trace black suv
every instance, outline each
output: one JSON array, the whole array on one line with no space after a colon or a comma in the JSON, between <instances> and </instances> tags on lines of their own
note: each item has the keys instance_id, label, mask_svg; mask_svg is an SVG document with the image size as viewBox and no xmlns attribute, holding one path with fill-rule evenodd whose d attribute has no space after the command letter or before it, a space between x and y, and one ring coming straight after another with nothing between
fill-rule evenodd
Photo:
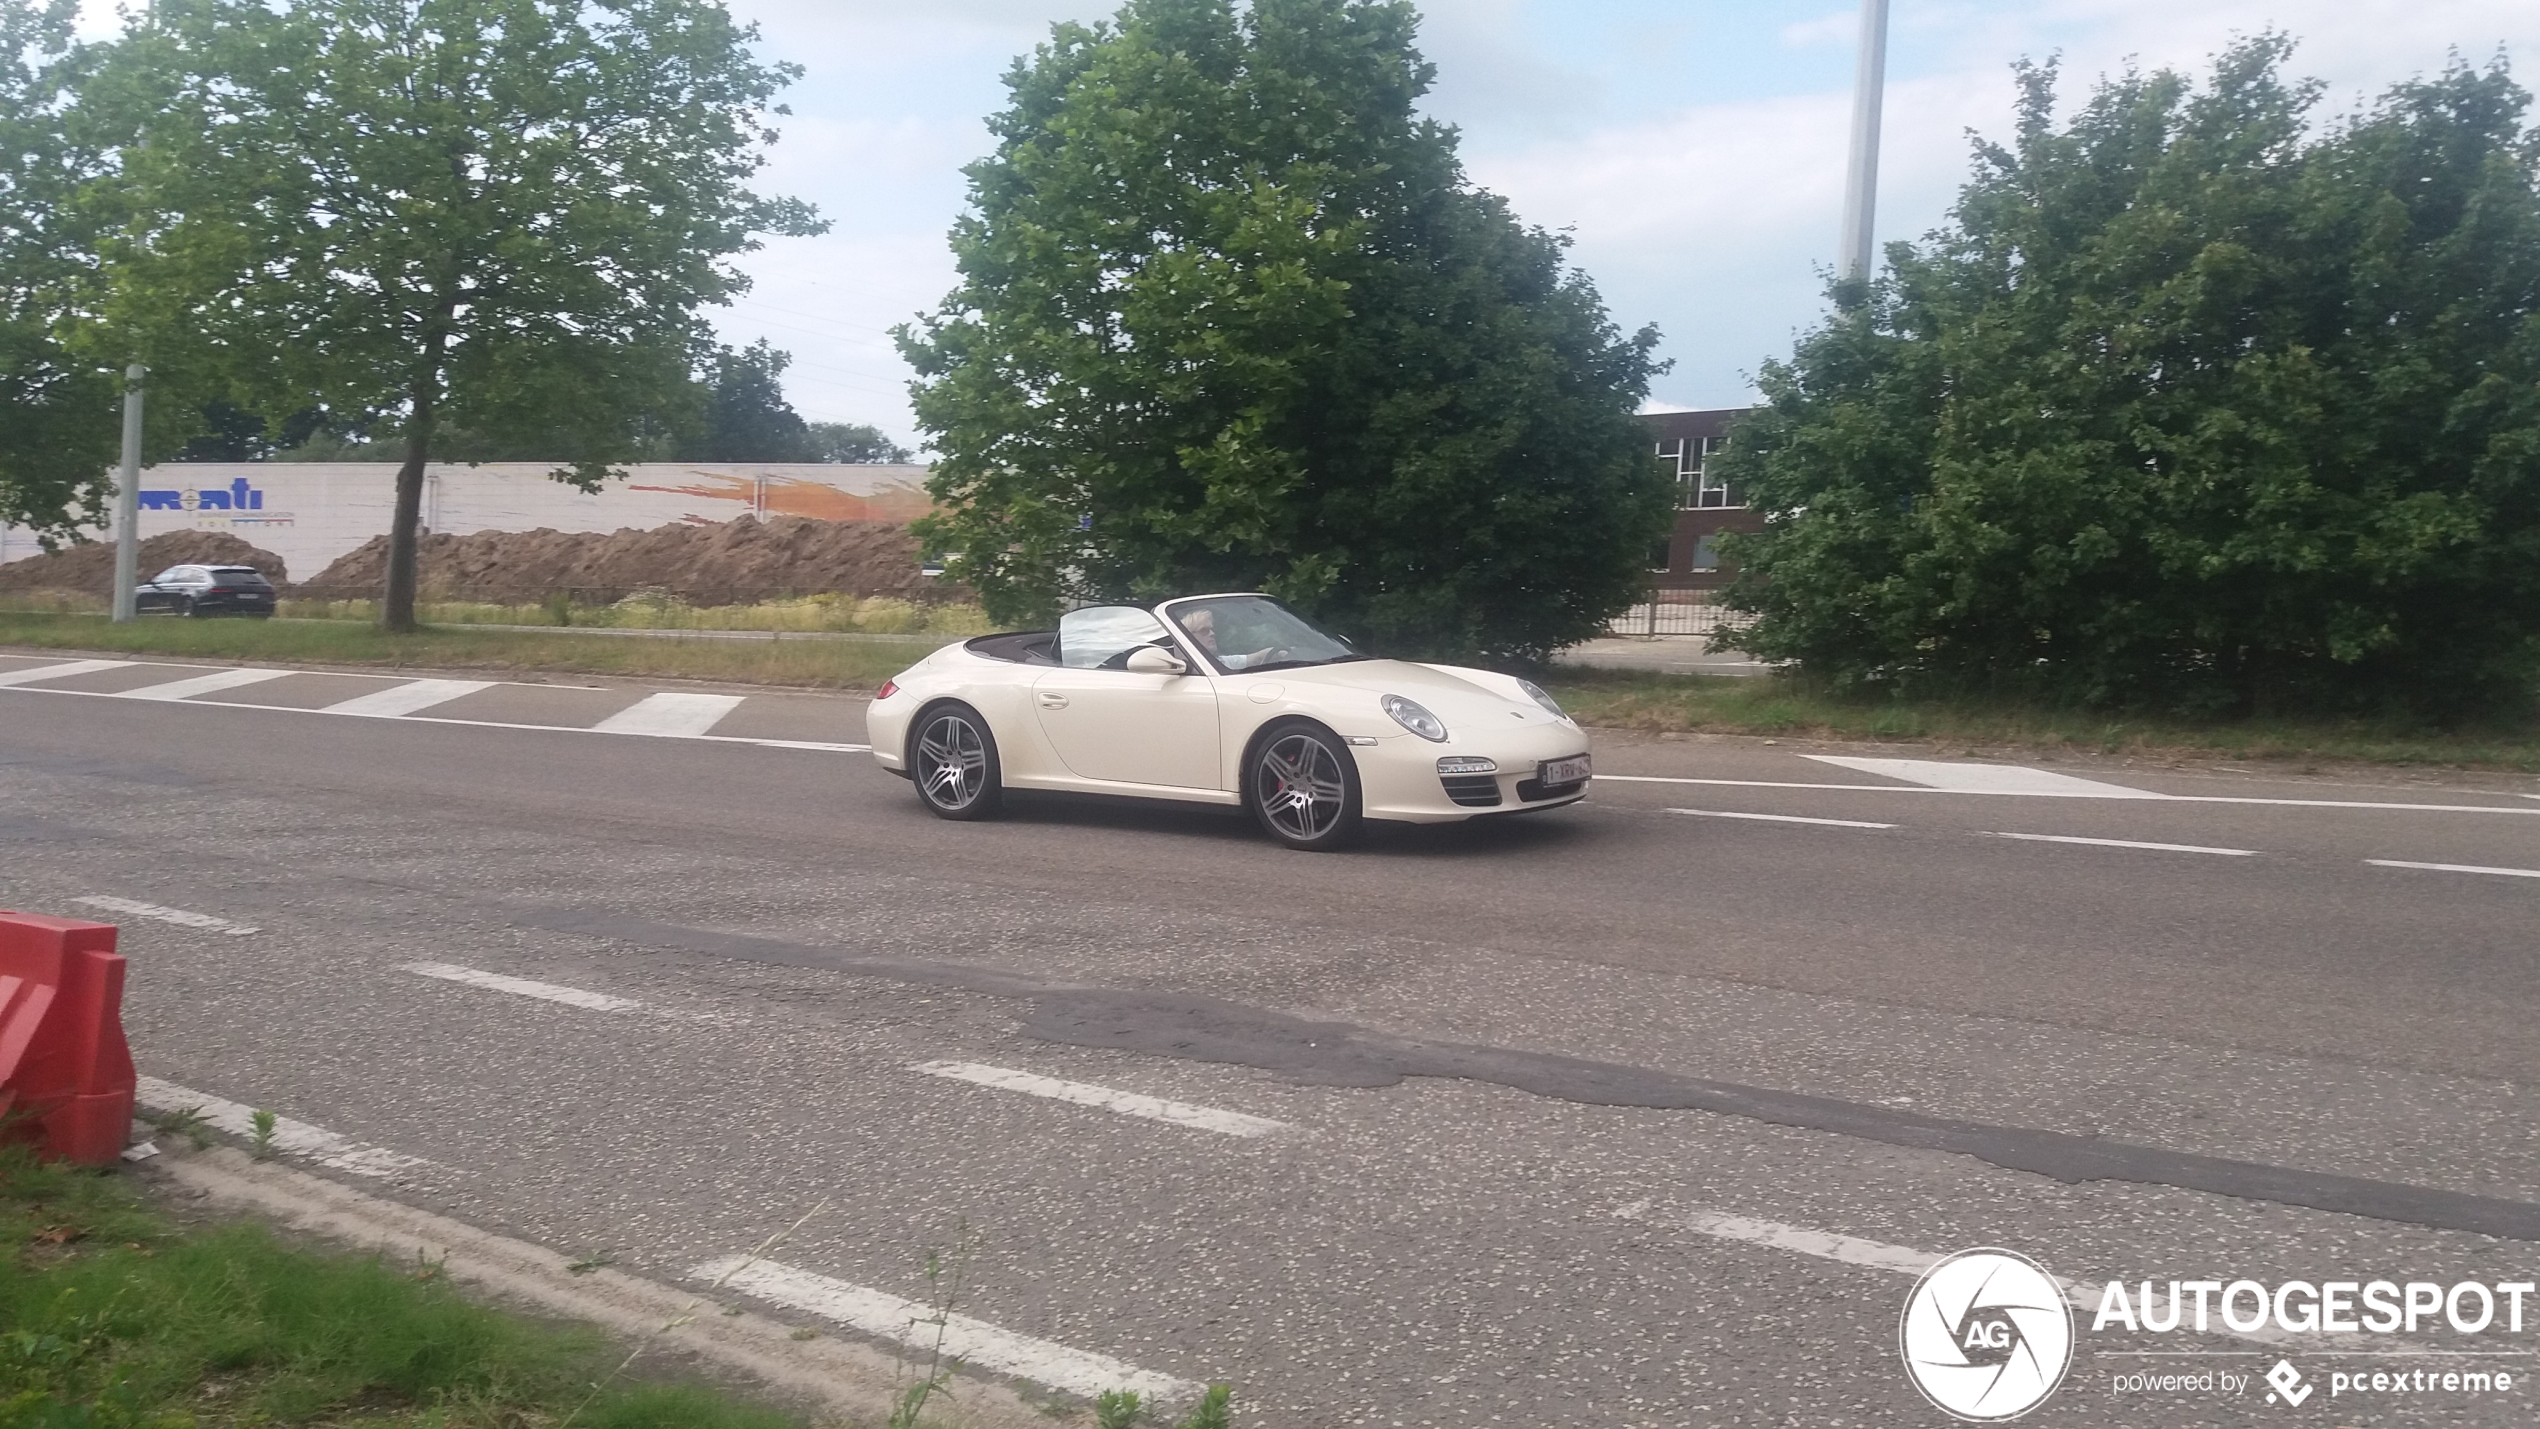
<instances>
[{"instance_id":1,"label":"black suv","mask_svg":"<svg viewBox=\"0 0 2540 1429\"><path fill-rule=\"evenodd\" d=\"M252 567L233 566L178 565L136 587L135 607L138 613L161 612L183 616L240 615L266 619L275 612L276 591L264 575Z\"/></svg>"}]
</instances>

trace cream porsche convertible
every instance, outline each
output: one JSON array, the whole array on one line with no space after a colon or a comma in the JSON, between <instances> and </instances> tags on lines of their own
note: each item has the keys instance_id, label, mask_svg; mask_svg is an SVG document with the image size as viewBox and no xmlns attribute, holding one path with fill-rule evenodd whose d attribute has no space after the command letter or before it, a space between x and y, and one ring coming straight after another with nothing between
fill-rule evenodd
<instances>
[{"instance_id":1,"label":"cream porsche convertible","mask_svg":"<svg viewBox=\"0 0 2540 1429\"><path fill-rule=\"evenodd\" d=\"M951 820L991 816L1008 788L1104 794L1246 807L1269 834L1291 848L1325 851L1349 843L1366 819L1430 823L1557 807L1583 798L1591 775L1586 736L1542 689L1522 679L1478 669L1369 658L1260 593L1191 596L1148 608L1100 605L1067 613L1056 631L990 635L947 646L884 684L869 709L869 739L877 760L913 783L927 810Z\"/></svg>"}]
</instances>

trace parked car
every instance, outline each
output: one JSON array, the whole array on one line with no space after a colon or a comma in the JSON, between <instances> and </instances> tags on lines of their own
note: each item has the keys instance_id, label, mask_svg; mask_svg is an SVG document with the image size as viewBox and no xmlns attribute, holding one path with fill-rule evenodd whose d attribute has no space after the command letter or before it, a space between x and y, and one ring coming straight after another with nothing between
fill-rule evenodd
<instances>
[{"instance_id":1,"label":"parked car","mask_svg":"<svg viewBox=\"0 0 2540 1429\"><path fill-rule=\"evenodd\" d=\"M1318 851L1347 844L1365 821L1447 822L1559 807L1585 797L1591 774L1587 737L1544 691L1523 679L1479 669L1369 658L1260 593L1184 597L1155 607L1097 606L1065 614L1057 631L989 635L946 647L883 685L867 714L871 748L882 766L913 780L923 806L940 817L964 821L993 814L1007 788L1096 793L1242 807L1288 847Z\"/></svg>"},{"instance_id":2,"label":"parked car","mask_svg":"<svg viewBox=\"0 0 2540 1429\"><path fill-rule=\"evenodd\" d=\"M239 615L266 619L274 614L276 590L263 574L252 567L225 565L177 565L136 587L135 607L138 613L160 612L182 616Z\"/></svg>"}]
</instances>

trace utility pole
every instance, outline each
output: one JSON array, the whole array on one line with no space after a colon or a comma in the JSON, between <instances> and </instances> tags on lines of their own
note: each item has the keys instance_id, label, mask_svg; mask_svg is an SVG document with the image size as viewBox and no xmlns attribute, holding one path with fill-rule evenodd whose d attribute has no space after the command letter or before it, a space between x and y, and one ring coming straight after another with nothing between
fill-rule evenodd
<instances>
[{"instance_id":1,"label":"utility pole","mask_svg":"<svg viewBox=\"0 0 2540 1429\"><path fill-rule=\"evenodd\" d=\"M1846 199L1841 235L1839 277L1847 285L1866 284L1873 270L1873 235L1887 31L1888 0L1863 0Z\"/></svg>"},{"instance_id":2,"label":"utility pole","mask_svg":"<svg viewBox=\"0 0 2540 1429\"><path fill-rule=\"evenodd\" d=\"M137 559L139 494L138 487L143 430L143 389L147 368L139 363L127 366L116 518L115 586L112 610L113 622L131 622L136 616Z\"/></svg>"}]
</instances>

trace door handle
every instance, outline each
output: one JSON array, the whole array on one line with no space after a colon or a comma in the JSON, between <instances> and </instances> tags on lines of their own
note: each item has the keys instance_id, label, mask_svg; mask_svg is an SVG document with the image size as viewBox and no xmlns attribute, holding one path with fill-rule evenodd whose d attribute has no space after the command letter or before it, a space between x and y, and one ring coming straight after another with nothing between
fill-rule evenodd
<instances>
[{"instance_id":1,"label":"door handle","mask_svg":"<svg viewBox=\"0 0 2540 1429\"><path fill-rule=\"evenodd\" d=\"M1054 710L1066 708L1069 702L1065 695L1054 692L1038 692L1037 697L1040 708Z\"/></svg>"}]
</instances>

